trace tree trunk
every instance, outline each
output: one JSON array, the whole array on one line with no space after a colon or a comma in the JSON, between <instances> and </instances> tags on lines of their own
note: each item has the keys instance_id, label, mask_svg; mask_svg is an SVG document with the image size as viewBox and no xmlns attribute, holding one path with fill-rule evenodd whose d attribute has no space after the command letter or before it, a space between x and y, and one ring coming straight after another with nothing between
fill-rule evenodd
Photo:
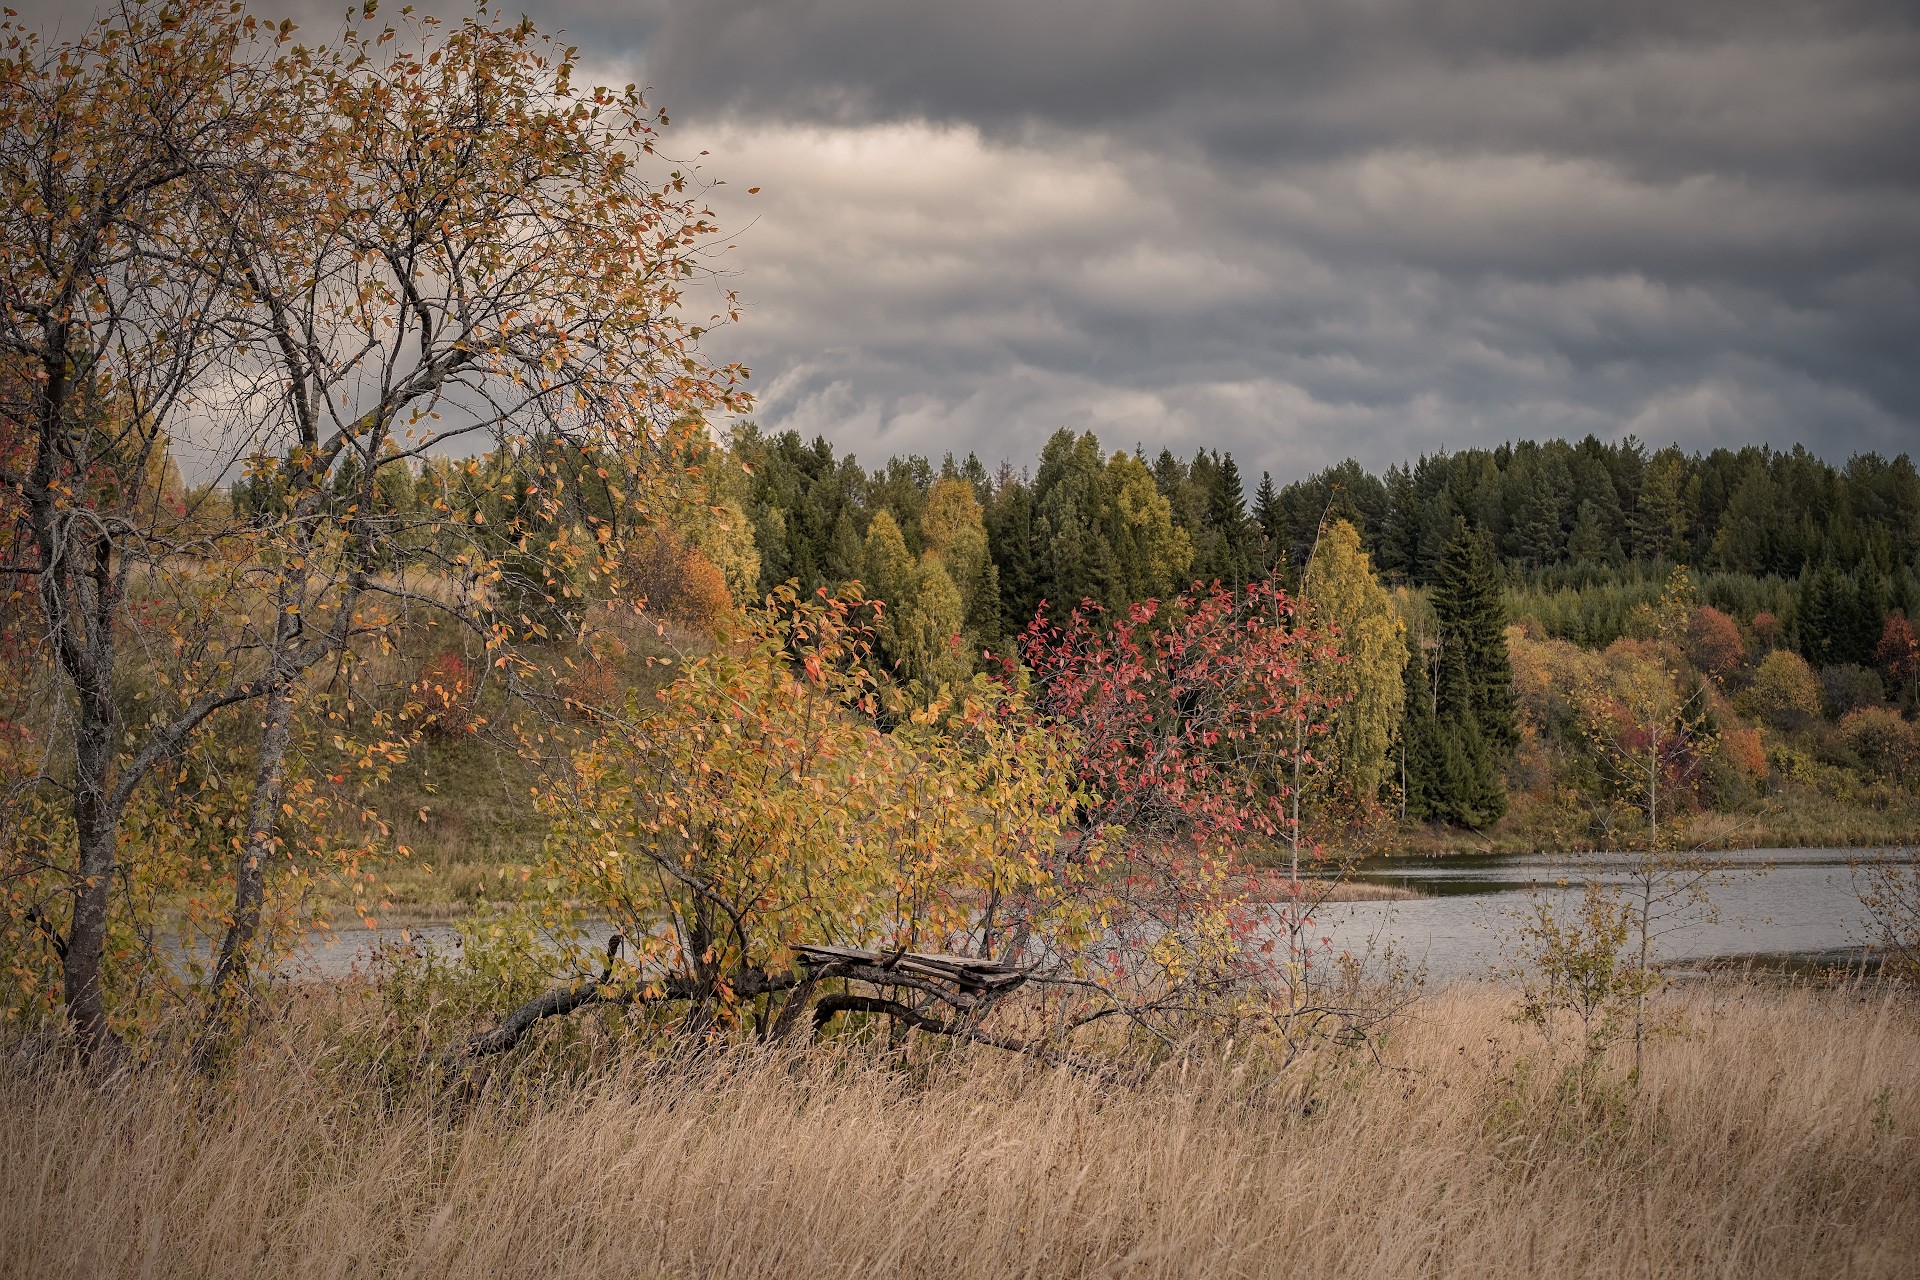
<instances>
[{"instance_id":1,"label":"tree trunk","mask_svg":"<svg viewBox=\"0 0 1920 1280\"><path fill-rule=\"evenodd\" d=\"M211 1015L220 1018L246 977L250 953L257 936L264 899L266 866L272 854L285 784L285 758L290 739L293 704L291 681L277 678L266 694L261 738L256 757L256 775L248 809L247 834L235 868L234 912L221 944L212 985Z\"/></svg>"},{"instance_id":2,"label":"tree trunk","mask_svg":"<svg viewBox=\"0 0 1920 1280\"><path fill-rule=\"evenodd\" d=\"M1643 871L1638 946L1638 970L1636 976L1634 1020L1633 1034L1634 1058L1633 1072L1636 1090L1640 1087L1643 1063L1646 989L1650 947L1651 907L1657 871L1652 861L1653 853L1649 851L1649 860Z\"/></svg>"},{"instance_id":3,"label":"tree trunk","mask_svg":"<svg viewBox=\"0 0 1920 1280\"><path fill-rule=\"evenodd\" d=\"M72 683L76 699L74 812L78 855L69 928L60 950L64 1002L83 1058L94 1061L117 1054L120 1044L108 1021L102 973L117 856L120 812L111 778L119 721L111 690L115 640L113 628L120 599L120 571L109 539L96 535L88 545L76 543L75 521L61 529L50 503L42 501L33 508L35 534L49 561L41 580L41 607L53 631L61 666Z\"/></svg>"},{"instance_id":4,"label":"tree trunk","mask_svg":"<svg viewBox=\"0 0 1920 1280\"><path fill-rule=\"evenodd\" d=\"M68 1016L84 1058L91 1061L114 1054L120 1045L108 1022L102 971L117 844L117 825L108 812L104 794L83 783L75 800L79 818L79 879L73 894L72 917L62 951L63 994Z\"/></svg>"}]
</instances>

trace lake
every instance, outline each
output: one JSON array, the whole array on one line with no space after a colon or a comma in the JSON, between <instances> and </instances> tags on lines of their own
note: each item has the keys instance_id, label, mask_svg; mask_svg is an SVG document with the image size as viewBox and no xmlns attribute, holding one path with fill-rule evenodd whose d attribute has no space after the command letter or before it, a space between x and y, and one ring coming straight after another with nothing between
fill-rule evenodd
<instances>
[{"instance_id":1,"label":"lake","mask_svg":"<svg viewBox=\"0 0 1920 1280\"><path fill-rule=\"evenodd\" d=\"M1632 864L1628 856L1616 854L1529 855L1372 858L1358 866L1351 879L1403 888L1421 896L1407 900L1334 904L1321 908L1321 931L1338 948L1358 952L1388 943L1437 981L1486 973L1513 945L1535 894L1570 906L1589 881L1625 884ZM1688 965L1713 960L1788 964L1807 961L1843 962L1858 955L1867 936L1867 921L1856 891L1855 865L1874 851L1817 848L1740 850L1708 855L1726 867L1705 886L1713 917L1694 909L1682 913L1664 928L1655 949L1662 963Z\"/></svg>"},{"instance_id":2,"label":"lake","mask_svg":"<svg viewBox=\"0 0 1920 1280\"><path fill-rule=\"evenodd\" d=\"M1571 902L1589 880L1624 882L1631 860L1615 854L1524 855L1375 858L1358 865L1352 879L1402 888L1419 896L1405 900L1328 904L1318 914L1316 931L1338 949L1376 953L1388 944L1437 983L1485 974L1513 947L1533 893ZM1774 965L1814 962L1843 963L1858 956L1868 929L1855 887L1854 865L1874 852L1854 849L1759 849L1710 855L1728 866L1707 888L1716 920L1691 912L1667 926L1656 948L1662 963L1686 966L1711 960L1750 961ZM376 948L409 940L452 949L457 936L447 924L342 929L313 937L309 952L290 967L297 977L336 977L366 965ZM601 946L610 930L603 926L590 931L590 943Z\"/></svg>"}]
</instances>

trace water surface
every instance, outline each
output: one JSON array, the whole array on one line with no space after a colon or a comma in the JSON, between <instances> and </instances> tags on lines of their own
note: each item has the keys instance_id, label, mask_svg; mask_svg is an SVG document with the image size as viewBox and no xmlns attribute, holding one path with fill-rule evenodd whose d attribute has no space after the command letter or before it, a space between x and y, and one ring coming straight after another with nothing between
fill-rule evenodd
<instances>
[{"instance_id":1,"label":"water surface","mask_svg":"<svg viewBox=\"0 0 1920 1280\"><path fill-rule=\"evenodd\" d=\"M1408 900L1330 904L1320 909L1314 932L1337 950L1377 953L1387 946L1437 981L1476 976L1513 963L1521 924L1536 898L1571 907L1587 882L1627 884L1632 857L1615 854L1535 854L1375 858L1360 864L1352 879L1401 887L1420 896ZM1705 886L1709 910L1689 909L1665 925L1654 949L1661 963L1684 966L1713 961L1785 964L1814 959L1841 964L1859 956L1869 930L1856 890L1856 865L1875 854L1857 849L1762 849L1713 854L1711 860L1725 866ZM291 967L298 977L337 977L367 966L380 946L427 943L447 951L457 947L457 935L449 924L352 928L314 935L309 950ZM588 945L599 948L612 930L604 924L588 930Z\"/></svg>"},{"instance_id":2,"label":"water surface","mask_svg":"<svg viewBox=\"0 0 1920 1280\"><path fill-rule=\"evenodd\" d=\"M1369 859L1355 870L1352 879L1402 887L1421 896L1409 900L1328 905L1320 913L1321 932L1338 948L1358 951L1388 943L1436 979L1470 976L1512 961L1522 922L1537 899L1568 908L1593 880L1628 888L1635 860L1625 854L1531 854ZM1869 930L1857 892L1856 866L1875 853L1856 849L1755 849L1703 855L1721 868L1702 885L1707 903L1677 912L1659 931L1654 950L1662 964L1695 965L1710 961L1782 964L1819 956L1841 963L1860 952Z\"/></svg>"}]
</instances>

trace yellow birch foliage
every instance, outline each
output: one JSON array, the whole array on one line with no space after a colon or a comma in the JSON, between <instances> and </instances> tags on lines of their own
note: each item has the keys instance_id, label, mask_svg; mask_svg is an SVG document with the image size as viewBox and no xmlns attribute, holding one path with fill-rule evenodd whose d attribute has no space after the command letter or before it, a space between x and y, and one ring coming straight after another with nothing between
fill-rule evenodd
<instances>
[{"instance_id":1,"label":"yellow birch foliage","mask_svg":"<svg viewBox=\"0 0 1920 1280\"><path fill-rule=\"evenodd\" d=\"M1346 795L1363 806L1376 798L1388 775L1391 742L1401 719L1404 697L1402 670L1405 660L1404 627L1387 593L1375 577L1355 527L1341 519L1324 532L1313 560L1306 596L1313 618L1336 629L1337 662L1323 665L1319 679L1336 704L1333 739L1334 777Z\"/></svg>"},{"instance_id":2,"label":"yellow birch foliage","mask_svg":"<svg viewBox=\"0 0 1920 1280\"><path fill-rule=\"evenodd\" d=\"M937 480L929 489L921 521L922 535L928 552L938 557L959 593L966 619L976 623L983 617L982 609L993 606L988 593L998 587L993 576L983 511L970 482L955 478Z\"/></svg>"},{"instance_id":3,"label":"yellow birch foliage","mask_svg":"<svg viewBox=\"0 0 1920 1280\"><path fill-rule=\"evenodd\" d=\"M754 612L745 641L691 660L649 706L637 700L574 757L568 782L546 791L555 826L547 868L566 894L615 923L629 943L627 963L640 981L692 981L726 1002L725 987L737 975L786 970L796 943L937 949L965 948L979 906L990 892L1040 891L1049 878L1048 861L1076 794L1068 739L1030 715L1018 695L980 679L951 691L885 732L875 720L882 690L865 670L864 608L849 598L800 600L784 589L774 610Z\"/></svg>"}]
</instances>

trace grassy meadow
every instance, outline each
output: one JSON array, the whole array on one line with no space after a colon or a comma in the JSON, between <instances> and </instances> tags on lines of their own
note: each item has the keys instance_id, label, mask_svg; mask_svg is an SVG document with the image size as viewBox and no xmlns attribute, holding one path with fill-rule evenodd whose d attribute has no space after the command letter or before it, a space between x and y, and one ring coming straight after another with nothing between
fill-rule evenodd
<instances>
[{"instance_id":1,"label":"grassy meadow","mask_svg":"<svg viewBox=\"0 0 1920 1280\"><path fill-rule=\"evenodd\" d=\"M14 1049L0 1087L0 1275L48 1280L112 1276L452 1276L679 1277L840 1276L1901 1277L1920 1255L1920 1009L1884 989L1766 986L1729 979L1686 988L1635 1092L1618 1061L1583 1079L1568 1049L1511 1020L1512 994L1493 987L1454 987L1417 1003L1371 1050L1322 1048L1282 1070L1243 1049L1162 1063L1148 1075L1107 1082L983 1051L938 1054L916 1040L903 1060L852 1044L644 1065L596 1031L577 1041L567 1068L537 1051L461 1092L398 1084L369 1065L368 1045L393 1029L342 992L310 993L252 1040L230 1084L156 1071L102 1083Z\"/></svg>"}]
</instances>

